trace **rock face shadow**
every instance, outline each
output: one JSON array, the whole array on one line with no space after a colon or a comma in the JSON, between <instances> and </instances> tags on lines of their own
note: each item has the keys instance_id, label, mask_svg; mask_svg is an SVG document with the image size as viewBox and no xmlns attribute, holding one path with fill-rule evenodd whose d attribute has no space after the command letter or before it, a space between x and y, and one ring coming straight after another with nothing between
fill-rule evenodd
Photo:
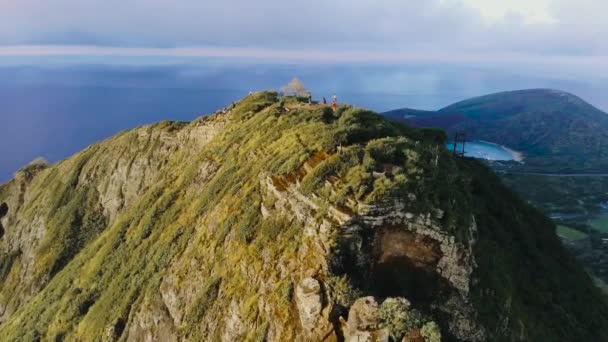
<instances>
[{"instance_id":1,"label":"rock face shadow","mask_svg":"<svg viewBox=\"0 0 608 342\"><path fill-rule=\"evenodd\" d=\"M0 221L8 212L8 206L6 203L2 203L1 205L0 203ZM3 226L1 220L0 223L0 239L2 239L5 233L5 230Z\"/></svg>"},{"instance_id":2,"label":"rock face shadow","mask_svg":"<svg viewBox=\"0 0 608 342\"><path fill-rule=\"evenodd\" d=\"M374 265L372 276L377 283L374 290L374 295L381 298L394 297L406 297L414 303L421 304L419 303L428 304L435 298L441 287L439 277L435 274L420 268L412 267L410 261L405 257L393 257L385 262Z\"/></svg>"},{"instance_id":3,"label":"rock face shadow","mask_svg":"<svg viewBox=\"0 0 608 342\"><path fill-rule=\"evenodd\" d=\"M372 229L359 229L343 236L339 244L339 253L334 255L333 272L337 274L348 274L354 285L365 293L372 295L378 298L399 297L404 297L411 301L414 305L427 308L450 292L450 284L438 273L437 266L443 255L439 241L432 238L407 229L401 226L383 226Z\"/></svg>"},{"instance_id":4,"label":"rock face shadow","mask_svg":"<svg viewBox=\"0 0 608 342\"><path fill-rule=\"evenodd\" d=\"M417 234L413 232L389 227L378 231L373 243L373 261L371 265L370 276L373 282L373 294L381 298L404 296L416 304L427 305L436 300L444 287L445 281L436 273L436 266L442 255L439 242L428 237Z\"/></svg>"}]
</instances>

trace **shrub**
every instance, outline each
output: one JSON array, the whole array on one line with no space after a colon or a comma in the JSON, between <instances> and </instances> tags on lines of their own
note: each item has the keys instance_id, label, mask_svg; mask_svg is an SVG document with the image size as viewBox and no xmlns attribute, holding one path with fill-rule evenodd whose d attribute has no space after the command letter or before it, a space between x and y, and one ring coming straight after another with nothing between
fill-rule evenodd
<instances>
[{"instance_id":1,"label":"shrub","mask_svg":"<svg viewBox=\"0 0 608 342\"><path fill-rule=\"evenodd\" d=\"M421 336L423 337L425 342L441 342L441 334L439 326L434 322L432 321L424 324L420 331Z\"/></svg>"},{"instance_id":2,"label":"shrub","mask_svg":"<svg viewBox=\"0 0 608 342\"><path fill-rule=\"evenodd\" d=\"M390 336L396 341L400 341L403 336L413 331L418 329L422 322L422 316L416 309L410 309L410 302L403 298L388 298L381 304L380 311L380 317L382 321L382 325L389 330Z\"/></svg>"},{"instance_id":3,"label":"shrub","mask_svg":"<svg viewBox=\"0 0 608 342\"><path fill-rule=\"evenodd\" d=\"M336 303L343 306L347 308L353 304L355 300L363 295L361 291L353 286L347 274L342 276L330 276L326 281L326 286L330 289L333 294L335 298Z\"/></svg>"},{"instance_id":4,"label":"shrub","mask_svg":"<svg viewBox=\"0 0 608 342\"><path fill-rule=\"evenodd\" d=\"M383 163L400 164L406 162L406 157L404 151L407 145L408 140L402 136L397 138L385 138L373 140L368 143L366 147L366 151L376 162Z\"/></svg>"},{"instance_id":5,"label":"shrub","mask_svg":"<svg viewBox=\"0 0 608 342\"><path fill-rule=\"evenodd\" d=\"M385 120L379 115L368 110L351 107L347 107L344 111L340 111L340 116L338 120L338 127L336 133L340 142L350 145L368 141L372 139L383 138L392 136L409 135L411 129L399 124Z\"/></svg>"}]
</instances>

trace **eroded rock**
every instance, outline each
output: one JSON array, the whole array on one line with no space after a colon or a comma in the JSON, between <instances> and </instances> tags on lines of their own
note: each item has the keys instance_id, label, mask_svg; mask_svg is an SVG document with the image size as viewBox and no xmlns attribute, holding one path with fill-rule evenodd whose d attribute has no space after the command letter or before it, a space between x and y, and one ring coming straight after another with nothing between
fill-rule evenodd
<instances>
[{"instance_id":1,"label":"eroded rock","mask_svg":"<svg viewBox=\"0 0 608 342\"><path fill-rule=\"evenodd\" d=\"M237 302L233 300L230 305L229 311L222 336L221 340L224 342L238 341L242 339L246 336L247 330L240 316L239 309Z\"/></svg>"},{"instance_id":2,"label":"eroded rock","mask_svg":"<svg viewBox=\"0 0 608 342\"><path fill-rule=\"evenodd\" d=\"M302 328L306 331L311 332L313 331L320 317L322 309L322 298L321 284L315 279L310 277L302 280L296 287L295 296Z\"/></svg>"},{"instance_id":3,"label":"eroded rock","mask_svg":"<svg viewBox=\"0 0 608 342\"><path fill-rule=\"evenodd\" d=\"M388 342L389 338L389 332L385 329L380 327L379 305L373 296L358 298L350 308L349 315L344 334L345 340L348 342Z\"/></svg>"},{"instance_id":4,"label":"eroded rock","mask_svg":"<svg viewBox=\"0 0 608 342\"><path fill-rule=\"evenodd\" d=\"M129 328L127 341L132 342L150 342L159 341L170 342L177 341L177 334L171 318L160 297L156 296L151 300L146 299L134 319Z\"/></svg>"}]
</instances>

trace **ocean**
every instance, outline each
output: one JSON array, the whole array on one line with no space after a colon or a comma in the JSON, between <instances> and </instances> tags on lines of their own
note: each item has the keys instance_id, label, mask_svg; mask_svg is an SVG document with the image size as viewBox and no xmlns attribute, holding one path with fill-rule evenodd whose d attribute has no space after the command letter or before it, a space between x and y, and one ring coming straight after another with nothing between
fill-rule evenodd
<instances>
[{"instance_id":1,"label":"ocean","mask_svg":"<svg viewBox=\"0 0 608 342\"><path fill-rule=\"evenodd\" d=\"M199 116L211 113L256 90L278 89L296 76L311 90L315 99L337 95L339 102L344 102L381 112L397 108L438 109L454 102L474 96L504 90L541 87L557 88L572 92L602 108L608 108L608 103L602 103L604 91L578 83L482 72L478 70L436 68L431 66L287 65L201 63L184 65L100 65L66 64L5 66L0 63L0 184L10 179L17 170L39 156L55 163L96 142L123 130L163 120L191 120Z\"/></svg>"}]
</instances>

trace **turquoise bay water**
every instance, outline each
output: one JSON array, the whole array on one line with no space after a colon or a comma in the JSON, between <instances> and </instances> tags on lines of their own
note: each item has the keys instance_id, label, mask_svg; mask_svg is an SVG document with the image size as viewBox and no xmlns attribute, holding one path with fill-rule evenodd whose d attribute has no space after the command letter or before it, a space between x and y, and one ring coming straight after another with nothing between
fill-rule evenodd
<instances>
[{"instance_id":1,"label":"turquoise bay water","mask_svg":"<svg viewBox=\"0 0 608 342\"><path fill-rule=\"evenodd\" d=\"M473 141L465 143L465 156L470 157L489 160L506 161L515 160L515 155L507 149L502 146L495 144L487 142L481 141ZM453 149L454 143L447 143L446 146L451 152ZM462 144L458 144L457 149L458 151L462 151Z\"/></svg>"}]
</instances>

